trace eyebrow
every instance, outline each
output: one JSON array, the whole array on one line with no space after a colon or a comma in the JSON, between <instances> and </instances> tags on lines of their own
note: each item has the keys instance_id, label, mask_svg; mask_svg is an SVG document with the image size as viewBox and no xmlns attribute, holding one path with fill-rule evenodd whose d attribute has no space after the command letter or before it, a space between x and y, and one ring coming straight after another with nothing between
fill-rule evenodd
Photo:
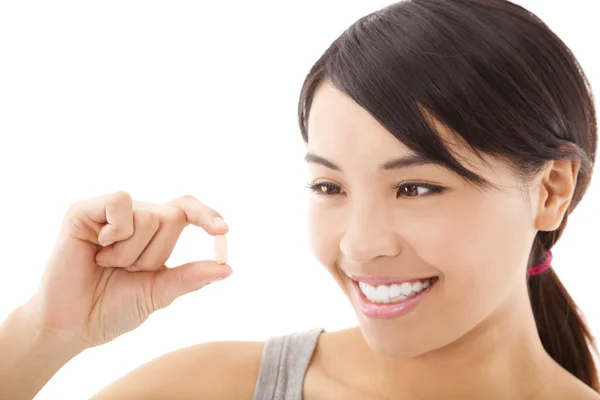
<instances>
[{"instance_id":1,"label":"eyebrow","mask_svg":"<svg viewBox=\"0 0 600 400\"><path fill-rule=\"evenodd\" d=\"M380 165L379 169L384 171L395 170L414 166L425 165L440 165L429 158L422 155L416 154L412 154L410 155L404 156L390 160ZM342 170L338 165L320 156L310 152L307 152L304 158L306 162L318 164L333 170L342 172Z\"/></svg>"}]
</instances>

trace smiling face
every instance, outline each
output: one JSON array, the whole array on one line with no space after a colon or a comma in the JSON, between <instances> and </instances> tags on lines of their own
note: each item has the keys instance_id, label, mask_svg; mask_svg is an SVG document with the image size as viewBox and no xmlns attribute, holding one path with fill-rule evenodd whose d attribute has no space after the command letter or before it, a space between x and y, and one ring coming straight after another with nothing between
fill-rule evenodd
<instances>
[{"instance_id":1,"label":"smiling face","mask_svg":"<svg viewBox=\"0 0 600 400\"><path fill-rule=\"evenodd\" d=\"M365 110L343 93L327 83L317 92L311 107L308 125L308 164L310 181L315 191L310 200L310 225L311 245L317 258L331 273L349 298L356 312L362 333L369 346L379 354L401 358L417 356L451 344L475 329L485 321L502 320L503 316L528 305L525 270L535 233L533 212L537 207L539 189L531 188L528 197L523 191L522 185L505 166L491 159L482 160L466 150L442 124L433 123L441 137L451 144L451 151L468 168L487 179L499 188L485 190L468 183L453 172L439 165L427 164L384 128ZM370 300L359 289L356 280L370 281L375 288L362 285ZM406 281L418 282L423 283L415 285L401 284ZM382 281L389 287L377 288Z\"/></svg>"}]
</instances>

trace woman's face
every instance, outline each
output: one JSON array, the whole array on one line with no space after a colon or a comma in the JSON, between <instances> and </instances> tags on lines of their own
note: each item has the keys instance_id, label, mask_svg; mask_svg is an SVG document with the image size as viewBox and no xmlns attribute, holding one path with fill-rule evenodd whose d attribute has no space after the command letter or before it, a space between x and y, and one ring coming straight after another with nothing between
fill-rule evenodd
<instances>
[{"instance_id":1,"label":"woman's face","mask_svg":"<svg viewBox=\"0 0 600 400\"><path fill-rule=\"evenodd\" d=\"M467 183L454 173L438 165L416 163L384 167L387 162L415 155L385 129L366 111L342 92L327 84L319 89L312 104L308 126L308 163L310 182L316 186L310 202L310 223L311 245L318 259L331 273L350 300L356 312L362 333L369 346L379 354L394 357L413 357L441 348L458 340L486 322L497 321L527 303L525 270L535 233L534 222L539 190L532 187L528 197L518 181L505 166L490 159L483 161L467 151L441 123L435 126L442 138L452 142L451 148L463 165L499 186L501 190L481 189ZM375 280L361 292L356 280Z\"/></svg>"}]
</instances>

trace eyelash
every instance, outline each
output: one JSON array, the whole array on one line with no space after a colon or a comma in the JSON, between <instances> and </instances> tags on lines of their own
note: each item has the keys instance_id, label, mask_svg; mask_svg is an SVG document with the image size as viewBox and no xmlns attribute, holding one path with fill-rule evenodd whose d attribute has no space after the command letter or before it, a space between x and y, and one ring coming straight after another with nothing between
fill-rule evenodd
<instances>
[{"instance_id":1,"label":"eyelash","mask_svg":"<svg viewBox=\"0 0 600 400\"><path fill-rule=\"evenodd\" d=\"M429 190L430 192L424 195L408 196L408 198L420 197L432 195L441 193L446 189L443 187L426 183L418 182L398 182L391 187L398 191L402 188L410 187L425 188ZM334 184L330 182L316 182L318 183L307 184L306 186L314 193L321 196L332 196L337 195L340 193L330 194L324 193L319 189L322 187L327 187L328 190L342 190L339 186Z\"/></svg>"}]
</instances>

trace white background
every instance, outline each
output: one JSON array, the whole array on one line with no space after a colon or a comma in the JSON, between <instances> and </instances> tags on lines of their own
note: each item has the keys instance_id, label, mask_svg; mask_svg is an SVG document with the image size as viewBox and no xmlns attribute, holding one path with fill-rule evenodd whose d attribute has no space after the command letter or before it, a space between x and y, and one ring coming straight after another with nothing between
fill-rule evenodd
<instances>
[{"instance_id":1,"label":"white background","mask_svg":"<svg viewBox=\"0 0 600 400\"><path fill-rule=\"evenodd\" d=\"M386 1L229 1L225 2L167 1L12 1L0 2L0 255L0 320L30 296L36 288L65 210L73 201L123 189L139 200L162 202L188 192L222 213L231 228L228 238L233 276L182 298L152 316L144 325L109 344L88 350L64 366L38 395L38 399L85 399L130 370L168 351L201 342L219 340L264 340L269 336L321 326L331 330L352 326L356 321L351 307L326 271L314 260L307 243L304 149L296 121L297 99L304 75L325 49L352 21L390 3ZM597 177L555 249L555 268L588 319L594 332L600 336L600 312L597 307L600 184ZM593 11L595 1L550 1L519 1L546 21L572 49L598 92L600 88L600 62L596 48L600 30ZM198 228L187 228L169 261L171 266L198 259L213 257L211 238Z\"/></svg>"}]
</instances>

